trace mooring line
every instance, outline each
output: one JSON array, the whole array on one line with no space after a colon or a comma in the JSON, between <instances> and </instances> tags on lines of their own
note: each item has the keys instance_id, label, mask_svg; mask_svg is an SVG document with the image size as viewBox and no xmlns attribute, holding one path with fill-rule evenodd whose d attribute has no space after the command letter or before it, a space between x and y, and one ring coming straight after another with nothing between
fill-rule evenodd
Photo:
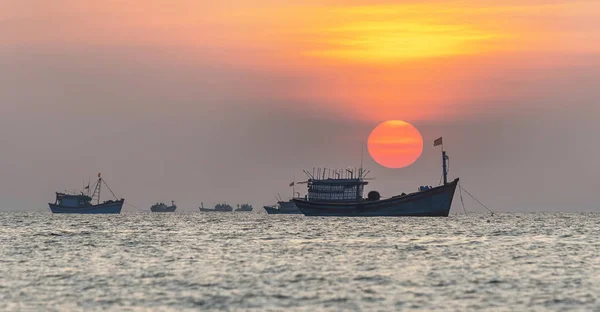
<instances>
[{"instance_id":1,"label":"mooring line","mask_svg":"<svg viewBox=\"0 0 600 312\"><path fill-rule=\"evenodd\" d=\"M459 191L462 207L465 214L466 216L467 214L467 212L465 207L463 198L462 193L462 187L460 187L460 182L459 185Z\"/></svg>"},{"instance_id":2,"label":"mooring line","mask_svg":"<svg viewBox=\"0 0 600 312\"><path fill-rule=\"evenodd\" d=\"M143 210L133 205L126 202L123 204L130 206L134 208L138 211L142 211Z\"/></svg>"},{"instance_id":3,"label":"mooring line","mask_svg":"<svg viewBox=\"0 0 600 312\"><path fill-rule=\"evenodd\" d=\"M478 203L482 206L492 214L493 217L494 213L494 212L485 205L471 194L459 184L459 186L458 184L460 190L464 191L472 198Z\"/></svg>"}]
</instances>

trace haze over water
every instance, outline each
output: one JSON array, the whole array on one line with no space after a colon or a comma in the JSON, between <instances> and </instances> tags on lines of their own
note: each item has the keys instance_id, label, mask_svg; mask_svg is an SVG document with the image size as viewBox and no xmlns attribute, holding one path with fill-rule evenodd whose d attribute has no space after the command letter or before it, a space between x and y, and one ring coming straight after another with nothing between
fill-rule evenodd
<instances>
[{"instance_id":1,"label":"haze over water","mask_svg":"<svg viewBox=\"0 0 600 312\"><path fill-rule=\"evenodd\" d=\"M308 311L331 310L453 310L534 311L598 310L600 287L600 215L596 213L525 213L452 215L448 218L309 218L301 216L271 216L255 213L205 214L200 213L97 215L50 215L46 213L0 213L0 310L28 309L61 311L86 309L135 310L297 310Z\"/></svg>"}]
</instances>

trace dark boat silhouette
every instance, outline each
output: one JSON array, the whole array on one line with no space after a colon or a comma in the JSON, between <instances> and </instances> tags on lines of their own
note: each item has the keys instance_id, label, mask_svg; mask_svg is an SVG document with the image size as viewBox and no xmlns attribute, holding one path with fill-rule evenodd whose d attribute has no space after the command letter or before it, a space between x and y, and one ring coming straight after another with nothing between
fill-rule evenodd
<instances>
[{"instance_id":1,"label":"dark boat silhouette","mask_svg":"<svg viewBox=\"0 0 600 312\"><path fill-rule=\"evenodd\" d=\"M278 194L276 197L277 201L276 205L265 206L263 207L268 214L303 214L296 206L292 199L295 197L300 197L300 193L296 192L295 189L296 184L305 184L309 181L300 182L296 182L296 178L294 174L293 182L288 185L292 188L292 198L291 200L284 201L282 197Z\"/></svg>"},{"instance_id":2,"label":"dark boat silhouette","mask_svg":"<svg viewBox=\"0 0 600 312\"><path fill-rule=\"evenodd\" d=\"M448 158L442 146L443 180L444 184L438 187L420 186L418 192L400 195L385 199L381 199L380 194L375 191L370 192L367 199L363 198L364 186L369 183L363 179L366 175L361 166L355 178L354 175L355 171L348 170L350 176L325 179L325 175L309 175L308 186L308 194L306 199L292 199L305 216L363 216L367 217L388 216L415 216L448 217L456 187L459 182L458 178L451 182L447 183L447 168L446 163ZM441 145L441 138L435 141L434 146Z\"/></svg>"},{"instance_id":3,"label":"dark boat silhouette","mask_svg":"<svg viewBox=\"0 0 600 312\"><path fill-rule=\"evenodd\" d=\"M302 214L302 212L296 207L295 203L291 200L287 201L278 201L277 205L271 206L264 206L264 208L267 212L269 214Z\"/></svg>"},{"instance_id":4,"label":"dark boat silhouette","mask_svg":"<svg viewBox=\"0 0 600 312\"><path fill-rule=\"evenodd\" d=\"M247 203L246 204L238 205L237 209L234 211L241 212L251 212L253 210L253 206Z\"/></svg>"},{"instance_id":5,"label":"dark boat silhouette","mask_svg":"<svg viewBox=\"0 0 600 312\"><path fill-rule=\"evenodd\" d=\"M203 212L229 212L233 211L233 207L226 203L218 204L216 205L214 209L206 208L203 205L203 203L201 203L201 207L199 207L199 210Z\"/></svg>"},{"instance_id":6,"label":"dark boat silhouette","mask_svg":"<svg viewBox=\"0 0 600 312\"><path fill-rule=\"evenodd\" d=\"M89 214L120 214L125 199L118 199L102 178L100 174L98 174L98 179L94 187L94 191L90 195L90 184L86 188L88 193L81 192L80 194L56 193L56 198L54 203L49 203L49 207L52 213L66 213ZM114 197L116 200L109 200L101 203L100 200L101 186L104 184ZM97 198L96 204L92 204L93 198Z\"/></svg>"},{"instance_id":7,"label":"dark boat silhouette","mask_svg":"<svg viewBox=\"0 0 600 312\"><path fill-rule=\"evenodd\" d=\"M158 203L152 206L151 207L151 211L154 212L174 212L177 208L174 201L171 201L172 205L170 206L168 206L163 203Z\"/></svg>"}]
</instances>

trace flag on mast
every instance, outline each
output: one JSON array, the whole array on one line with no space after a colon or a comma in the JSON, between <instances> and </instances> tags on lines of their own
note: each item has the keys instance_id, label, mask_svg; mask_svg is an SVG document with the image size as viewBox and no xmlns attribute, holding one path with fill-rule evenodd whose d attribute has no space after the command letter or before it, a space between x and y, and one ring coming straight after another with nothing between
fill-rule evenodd
<instances>
[{"instance_id":1,"label":"flag on mast","mask_svg":"<svg viewBox=\"0 0 600 312\"><path fill-rule=\"evenodd\" d=\"M293 187L295 184L295 182L293 182L289 184L289 187Z\"/></svg>"},{"instance_id":2,"label":"flag on mast","mask_svg":"<svg viewBox=\"0 0 600 312\"><path fill-rule=\"evenodd\" d=\"M443 141L441 136L440 138L439 138L435 140L434 141L434 147L436 146L443 145Z\"/></svg>"}]
</instances>

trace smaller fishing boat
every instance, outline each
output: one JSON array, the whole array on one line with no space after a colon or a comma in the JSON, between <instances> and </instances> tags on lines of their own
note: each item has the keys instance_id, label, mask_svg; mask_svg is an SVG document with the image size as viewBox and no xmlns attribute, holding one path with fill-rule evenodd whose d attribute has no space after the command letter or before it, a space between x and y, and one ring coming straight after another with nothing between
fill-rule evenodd
<instances>
[{"instance_id":1,"label":"smaller fishing boat","mask_svg":"<svg viewBox=\"0 0 600 312\"><path fill-rule=\"evenodd\" d=\"M125 199L118 199L103 179L99 172L97 182L93 188L93 192L90 191L90 184L83 189L88 191L86 192L82 191L78 194L70 194L66 192L62 193L58 192L56 194L56 198L54 203L49 203L49 207L52 213L86 214L120 214ZM101 188L104 184L113 196L115 200L109 200L102 202L100 200ZM96 204L91 203L96 199Z\"/></svg>"},{"instance_id":2,"label":"smaller fishing boat","mask_svg":"<svg viewBox=\"0 0 600 312\"><path fill-rule=\"evenodd\" d=\"M152 206L151 207L151 211L154 212L174 212L177 208L174 201L171 201L172 205L170 206L168 206L163 203L157 203Z\"/></svg>"},{"instance_id":3,"label":"smaller fishing boat","mask_svg":"<svg viewBox=\"0 0 600 312\"><path fill-rule=\"evenodd\" d=\"M216 205L214 209L209 208L205 208L203 205L203 203L201 203L201 207L199 207L199 210L203 212L229 212L233 211L233 207L226 203L218 204Z\"/></svg>"},{"instance_id":4,"label":"smaller fishing boat","mask_svg":"<svg viewBox=\"0 0 600 312\"><path fill-rule=\"evenodd\" d=\"M278 201L277 205L269 206L264 206L264 208L267 212L269 214L302 214L302 212L298 209L292 199L288 201Z\"/></svg>"},{"instance_id":5,"label":"smaller fishing boat","mask_svg":"<svg viewBox=\"0 0 600 312\"><path fill-rule=\"evenodd\" d=\"M301 193L296 192L295 189L296 184L305 184L309 181L300 182L296 182L296 178L294 174L294 180L289 185L289 187L292 187L292 199L286 201L278 194L276 197L277 201L276 205L265 206L263 207L268 214L302 214L302 212L296 205L293 200L295 198L299 198Z\"/></svg>"},{"instance_id":6,"label":"smaller fishing boat","mask_svg":"<svg viewBox=\"0 0 600 312\"><path fill-rule=\"evenodd\" d=\"M251 212L253 210L253 206L247 203L246 204L238 205L237 209L234 211L243 212Z\"/></svg>"}]
</instances>

